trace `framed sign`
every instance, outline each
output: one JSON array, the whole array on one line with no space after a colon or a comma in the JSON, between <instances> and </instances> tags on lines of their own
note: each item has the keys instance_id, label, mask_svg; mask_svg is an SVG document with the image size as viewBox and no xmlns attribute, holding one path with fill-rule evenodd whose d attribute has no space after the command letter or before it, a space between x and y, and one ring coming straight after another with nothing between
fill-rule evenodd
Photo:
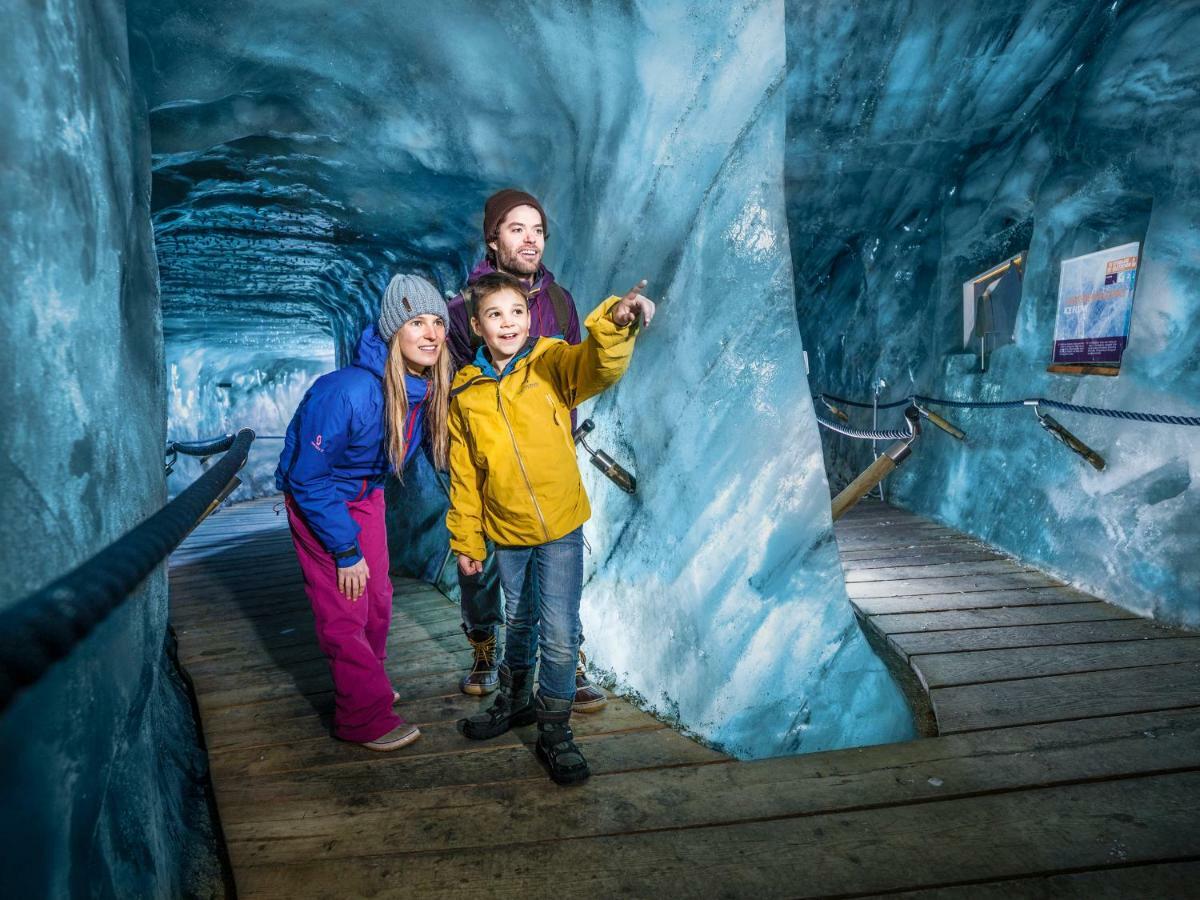
<instances>
[{"instance_id":1,"label":"framed sign","mask_svg":"<svg viewBox=\"0 0 1200 900\"><path fill-rule=\"evenodd\" d=\"M1052 362L1047 371L1071 374L1118 375L1122 356L1128 340L1139 255L1140 243L1134 242L1062 261L1061 268Z\"/></svg>"},{"instance_id":2,"label":"framed sign","mask_svg":"<svg viewBox=\"0 0 1200 900\"><path fill-rule=\"evenodd\" d=\"M1011 258L962 284L963 310L963 349L978 348L981 371L987 371L988 354L1000 347L1014 342L1016 321L1022 294L1022 285L1025 261L1023 252Z\"/></svg>"}]
</instances>

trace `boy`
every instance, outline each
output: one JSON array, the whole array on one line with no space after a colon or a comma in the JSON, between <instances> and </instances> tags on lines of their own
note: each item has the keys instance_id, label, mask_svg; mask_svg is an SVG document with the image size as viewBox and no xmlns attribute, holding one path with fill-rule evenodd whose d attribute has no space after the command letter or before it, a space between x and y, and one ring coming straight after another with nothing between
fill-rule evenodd
<instances>
[{"instance_id":1,"label":"boy","mask_svg":"<svg viewBox=\"0 0 1200 900\"><path fill-rule=\"evenodd\" d=\"M622 298L609 297L586 319L589 337L577 346L556 338L529 339L528 297L519 281L506 273L492 273L475 281L472 329L484 340L473 361L459 370L451 389L450 431L451 503L446 522L462 575L477 575L486 554L485 537L495 543L498 570L505 597L508 630L497 698L487 711L459 721L459 728L468 739L489 739L519 725L538 724L537 752L557 784L572 784L586 779L590 773L569 727L580 631L579 610L583 568L581 527L591 514L580 476L571 431L570 410L618 381L630 364L639 313L648 326L656 307L640 293L644 280ZM532 696L532 668L540 645L541 661L536 704ZM535 572L539 595L522 598L525 579Z\"/></svg>"}]
</instances>

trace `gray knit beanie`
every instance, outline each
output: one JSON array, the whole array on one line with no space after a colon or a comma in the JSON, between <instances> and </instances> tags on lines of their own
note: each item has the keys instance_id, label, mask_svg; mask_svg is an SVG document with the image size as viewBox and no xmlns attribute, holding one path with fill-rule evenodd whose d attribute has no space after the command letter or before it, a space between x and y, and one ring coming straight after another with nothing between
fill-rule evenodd
<instances>
[{"instance_id":1,"label":"gray knit beanie","mask_svg":"<svg viewBox=\"0 0 1200 900\"><path fill-rule=\"evenodd\" d=\"M397 330L410 319L425 314L440 316L448 325L448 314L446 302L435 287L428 281L420 276L409 274L397 274L390 281L385 291L377 324L377 330L384 341L389 342Z\"/></svg>"}]
</instances>

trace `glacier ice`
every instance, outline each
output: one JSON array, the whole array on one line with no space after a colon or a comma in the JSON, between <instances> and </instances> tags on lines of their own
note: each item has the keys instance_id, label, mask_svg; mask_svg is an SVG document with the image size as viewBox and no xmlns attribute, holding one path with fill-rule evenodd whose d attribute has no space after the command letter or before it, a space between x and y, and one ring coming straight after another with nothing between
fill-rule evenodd
<instances>
[{"instance_id":1,"label":"glacier ice","mask_svg":"<svg viewBox=\"0 0 1200 900\"><path fill-rule=\"evenodd\" d=\"M962 400L1044 395L1091 405L1196 414L1198 297L1200 6L1195 3L975 0L958 4L789 2L528 4L283 2L70 0L22 6L5 20L0 157L8 177L0 254L11 296L3 333L4 511L24 540L6 544L5 602L29 591L29 545L47 580L91 553L192 479L200 464L183 460L164 490L158 475L163 437L202 438L243 425L277 434L315 376L342 362L392 271L415 268L451 292L478 256L478 210L490 191L515 182L540 196L552 217L548 262L584 306L645 276L663 305L626 381L591 406L596 441L638 474L639 494L622 495L585 466L595 508L583 616L591 658L618 683L696 734L747 758L910 737L907 709L850 616L829 526L826 480L842 484L870 458L867 445L817 437L801 350L812 360L811 388L864 399L882 378L886 400L915 390ZM0 720L0 807L30 811L0 825L6 894L179 892L213 874L195 733L164 644L166 587L158 576ZM952 413L970 434L965 447L931 431L887 488L897 502L962 528L1134 610L1200 625L1198 445L1193 430L1060 415L1110 462L1098 473L1050 441L1024 410ZM1131 339L1118 379L1047 374L1059 259L1133 239L1144 243ZM998 349L985 373L962 347L958 289L964 280L1026 249L1030 257L1013 344ZM441 491L424 462L388 491L398 567L433 579L442 560ZM256 445L238 497L269 491L276 442ZM163 299L156 303L152 224Z\"/></svg>"},{"instance_id":2,"label":"glacier ice","mask_svg":"<svg viewBox=\"0 0 1200 900\"><path fill-rule=\"evenodd\" d=\"M132 91L123 6L119 1L68 2L7 6L0 44L0 165L4 173L4 212L0 219L0 265L5 285L4 325L0 330L0 417L4 421L0 506L5 529L0 569L0 605L11 605L80 563L160 507L165 500L161 472L165 421L162 342L149 210L149 144L144 107ZM4 897L204 895L219 877L211 821L200 785L206 765L185 688L166 651L167 595L164 572L154 574L69 655L0 714L0 890Z\"/></svg>"},{"instance_id":3,"label":"glacier ice","mask_svg":"<svg viewBox=\"0 0 1200 900\"><path fill-rule=\"evenodd\" d=\"M207 4L204 10L134 2L130 20L140 80L151 101L155 194L174 433L246 424L268 433L313 372L341 361L391 270L415 268L451 292L482 251L477 229L484 197L511 182L538 194L551 216L547 262L585 307L645 276L664 304L627 383L594 407L598 438L637 469L642 492L630 500L588 473L597 513L588 533L594 549L583 610L589 656L621 685L694 732L744 756L758 756L900 739L913 734L908 707L854 624L831 537L826 486L793 310L782 188L785 56L782 2L715 5L601 3L583 10L445 5L426 30L412 31L388 7L321 7L305 25L293 4ZM394 554L401 569L434 578L444 558L440 490L425 465L390 489ZM238 335L256 320L301 330L303 348L258 347ZM498 71L484 62L511 57L531 63ZM295 23L287 29L260 29L271 17ZM319 331L335 355L317 356ZM253 469L245 491L261 489Z\"/></svg>"},{"instance_id":4,"label":"glacier ice","mask_svg":"<svg viewBox=\"0 0 1200 900\"><path fill-rule=\"evenodd\" d=\"M940 7L873 4L838 10L819 4L789 7L787 191L798 319L813 364L813 388L868 402L876 381L887 381L884 401L918 392L956 400L992 400L1042 396L1088 406L1198 415L1200 295L1196 287L1200 167L1188 147L1199 133L1200 9L1196 4L991 2ZM1125 608L1176 623L1200 625L1200 488L1191 479L1200 461L1198 430L1054 412L1055 417L1110 461L1100 473L1043 434L1029 409L953 411L937 409L968 431L966 446L931 430L887 488L898 503L972 533ZM1128 241L1144 242L1129 343L1118 378L1049 374L1060 260ZM1015 343L997 350L982 373L975 353L961 351L960 283L1000 261L1029 250ZM865 446L836 438L825 442L834 482L844 483L870 460ZM895 428L898 410L883 419Z\"/></svg>"},{"instance_id":5,"label":"glacier ice","mask_svg":"<svg viewBox=\"0 0 1200 900\"><path fill-rule=\"evenodd\" d=\"M283 336L277 344L257 329L247 329L242 335L250 339L250 345L241 347L178 341L167 344L167 413L173 441L197 441L232 432L251 423L259 436L251 448L249 459L239 475L243 483L230 496L230 503L275 492L274 475L286 427L309 386L321 374L334 368L334 348L329 336L316 332L308 342L302 333L293 332ZM171 497L191 484L207 466L204 460L180 454L167 481Z\"/></svg>"}]
</instances>

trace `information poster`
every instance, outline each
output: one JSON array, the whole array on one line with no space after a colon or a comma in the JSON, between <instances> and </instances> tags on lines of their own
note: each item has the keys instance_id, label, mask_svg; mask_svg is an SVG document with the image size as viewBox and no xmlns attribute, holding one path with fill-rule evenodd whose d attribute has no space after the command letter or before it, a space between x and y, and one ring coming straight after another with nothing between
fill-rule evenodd
<instances>
[{"instance_id":1,"label":"information poster","mask_svg":"<svg viewBox=\"0 0 1200 900\"><path fill-rule=\"evenodd\" d=\"M1129 334L1140 244L1135 242L1062 261L1061 268L1057 316L1055 329L1052 371L1087 371L1090 366L1105 374L1115 374L1119 367Z\"/></svg>"}]
</instances>

